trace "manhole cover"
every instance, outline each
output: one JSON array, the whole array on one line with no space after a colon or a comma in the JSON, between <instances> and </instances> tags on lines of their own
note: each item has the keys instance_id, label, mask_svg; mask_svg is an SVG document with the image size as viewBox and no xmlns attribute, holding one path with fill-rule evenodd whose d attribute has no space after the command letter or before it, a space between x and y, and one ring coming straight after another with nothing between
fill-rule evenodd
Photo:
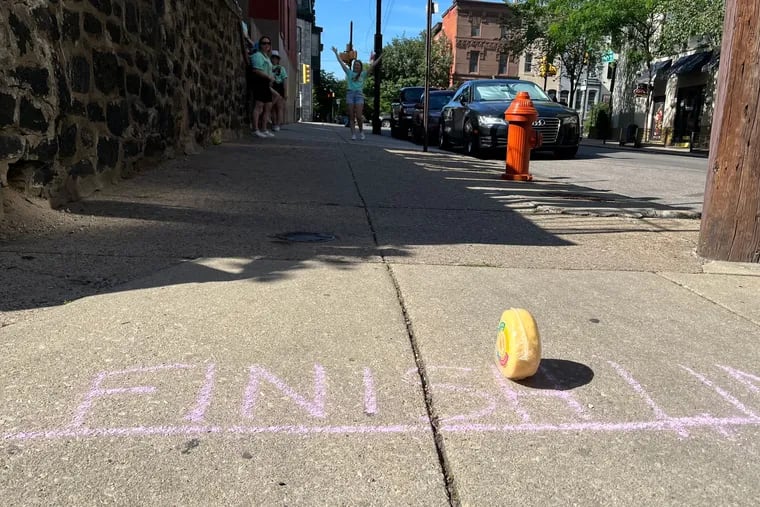
<instances>
[{"instance_id":1,"label":"manhole cover","mask_svg":"<svg viewBox=\"0 0 760 507\"><path fill-rule=\"evenodd\" d=\"M292 242L323 242L332 241L336 239L334 235L325 233L313 232L290 232L274 235L273 237L281 241Z\"/></svg>"}]
</instances>

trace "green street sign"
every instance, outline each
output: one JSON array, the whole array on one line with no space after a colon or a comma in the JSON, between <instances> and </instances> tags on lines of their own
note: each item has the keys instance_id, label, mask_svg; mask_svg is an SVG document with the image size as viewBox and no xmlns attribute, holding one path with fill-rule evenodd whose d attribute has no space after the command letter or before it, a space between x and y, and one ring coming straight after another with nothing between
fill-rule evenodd
<instances>
[{"instance_id":1,"label":"green street sign","mask_svg":"<svg viewBox=\"0 0 760 507\"><path fill-rule=\"evenodd\" d=\"M602 56L602 62L605 63L610 63L616 61L618 55L612 51L606 51Z\"/></svg>"}]
</instances>

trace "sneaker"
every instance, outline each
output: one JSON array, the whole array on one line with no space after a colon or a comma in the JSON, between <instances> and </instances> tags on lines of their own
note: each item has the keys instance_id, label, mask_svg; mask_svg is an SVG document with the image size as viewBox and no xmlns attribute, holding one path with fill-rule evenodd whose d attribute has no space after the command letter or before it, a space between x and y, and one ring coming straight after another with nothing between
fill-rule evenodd
<instances>
[{"instance_id":1,"label":"sneaker","mask_svg":"<svg viewBox=\"0 0 760 507\"><path fill-rule=\"evenodd\" d=\"M268 137L275 137L275 134L268 130L265 130L264 133L265 136Z\"/></svg>"},{"instance_id":2,"label":"sneaker","mask_svg":"<svg viewBox=\"0 0 760 507\"><path fill-rule=\"evenodd\" d=\"M362 131L360 134L360 138L361 140L365 140L365 135Z\"/></svg>"},{"instance_id":3,"label":"sneaker","mask_svg":"<svg viewBox=\"0 0 760 507\"><path fill-rule=\"evenodd\" d=\"M278 126L273 126L272 130L278 132L276 131L280 131L280 127Z\"/></svg>"},{"instance_id":4,"label":"sneaker","mask_svg":"<svg viewBox=\"0 0 760 507\"><path fill-rule=\"evenodd\" d=\"M268 136L264 133L258 130L255 130L253 133L254 136L261 138L267 138Z\"/></svg>"},{"instance_id":5,"label":"sneaker","mask_svg":"<svg viewBox=\"0 0 760 507\"><path fill-rule=\"evenodd\" d=\"M355 134L353 134L351 138L351 140L355 140L357 139Z\"/></svg>"}]
</instances>

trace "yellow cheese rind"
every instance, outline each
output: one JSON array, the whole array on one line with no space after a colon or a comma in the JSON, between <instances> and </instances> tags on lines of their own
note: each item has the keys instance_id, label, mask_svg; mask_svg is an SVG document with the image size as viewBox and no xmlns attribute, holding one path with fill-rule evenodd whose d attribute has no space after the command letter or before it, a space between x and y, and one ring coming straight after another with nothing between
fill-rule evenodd
<instances>
[{"instance_id":1,"label":"yellow cheese rind","mask_svg":"<svg viewBox=\"0 0 760 507\"><path fill-rule=\"evenodd\" d=\"M500 320L495 349L495 361L501 373L507 378L514 380L520 380L534 375L538 369L541 358L541 348L540 337L535 320L527 310L519 308L511 308L503 312Z\"/></svg>"}]
</instances>

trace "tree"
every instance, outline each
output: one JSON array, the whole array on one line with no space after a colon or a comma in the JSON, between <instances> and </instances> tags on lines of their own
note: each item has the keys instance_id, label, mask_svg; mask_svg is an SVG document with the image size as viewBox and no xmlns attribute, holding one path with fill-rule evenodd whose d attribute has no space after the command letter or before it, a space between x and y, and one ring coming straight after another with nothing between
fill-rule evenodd
<instances>
[{"instance_id":1,"label":"tree","mask_svg":"<svg viewBox=\"0 0 760 507\"><path fill-rule=\"evenodd\" d=\"M666 14L660 39L660 44L663 53L680 51L686 49L687 42L694 37L700 37L705 45L718 50L721 44L725 9L725 0L691 0L687 2L679 0L665 0L665 7Z\"/></svg>"},{"instance_id":2,"label":"tree","mask_svg":"<svg viewBox=\"0 0 760 507\"><path fill-rule=\"evenodd\" d=\"M574 102L575 93L581 77L591 64L597 61L604 45L608 27L608 15L604 5L595 0L526 0L510 7L510 14L503 18L503 29L502 45L504 50L514 55L519 54L528 49L543 55L548 63L558 58L562 64L562 72L570 80L570 105Z\"/></svg>"},{"instance_id":3,"label":"tree","mask_svg":"<svg viewBox=\"0 0 760 507\"><path fill-rule=\"evenodd\" d=\"M344 97L346 93L346 85L344 79L337 79L333 73L327 72L321 69L319 84L312 89L312 100L315 112L318 112L320 117L324 119L332 118L333 113L340 114L338 110L333 111L333 105L336 98Z\"/></svg>"},{"instance_id":4,"label":"tree","mask_svg":"<svg viewBox=\"0 0 760 507\"><path fill-rule=\"evenodd\" d=\"M394 101L400 88L408 86L423 86L425 78L425 33L423 30L417 38L397 37L384 47L382 55L381 110L390 111L390 103ZM444 36L431 42L430 74L430 87L448 88L452 57L450 44ZM372 91L373 83L370 78L365 87Z\"/></svg>"}]
</instances>

